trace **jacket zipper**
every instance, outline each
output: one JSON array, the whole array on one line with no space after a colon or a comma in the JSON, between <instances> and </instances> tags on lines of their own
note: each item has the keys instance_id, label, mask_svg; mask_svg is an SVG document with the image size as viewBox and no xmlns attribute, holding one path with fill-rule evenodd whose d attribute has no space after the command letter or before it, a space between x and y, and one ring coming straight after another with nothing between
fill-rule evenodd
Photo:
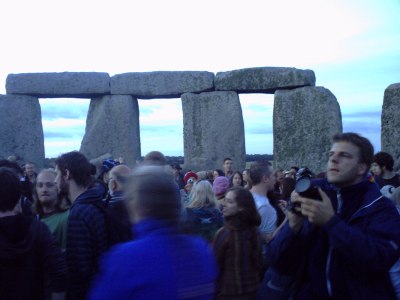
<instances>
[{"instance_id":1,"label":"jacket zipper","mask_svg":"<svg viewBox=\"0 0 400 300\"><path fill-rule=\"evenodd\" d=\"M327 259L326 270L325 269L326 275L326 284L329 297L332 297L333 295L331 281L329 275L330 268L330 264L332 252L332 248L330 245ZM380 197L376 199L370 203L364 206L359 209L350 217L349 222L349 223L358 212L372 205L383 197L384 196L380 196ZM337 213L339 213L341 209L342 203L341 195L340 192L337 193L338 197L338 204Z\"/></svg>"}]
</instances>

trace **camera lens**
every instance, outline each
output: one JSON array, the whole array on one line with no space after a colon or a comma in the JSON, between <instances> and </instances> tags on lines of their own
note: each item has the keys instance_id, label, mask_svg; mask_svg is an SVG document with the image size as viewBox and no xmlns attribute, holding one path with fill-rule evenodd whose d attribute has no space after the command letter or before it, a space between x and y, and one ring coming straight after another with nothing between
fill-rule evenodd
<instances>
[{"instance_id":1,"label":"camera lens","mask_svg":"<svg viewBox=\"0 0 400 300\"><path fill-rule=\"evenodd\" d=\"M311 184L311 179L307 177L302 177L304 178L301 178L296 182L295 189L297 193L302 193L306 191L310 188Z\"/></svg>"}]
</instances>

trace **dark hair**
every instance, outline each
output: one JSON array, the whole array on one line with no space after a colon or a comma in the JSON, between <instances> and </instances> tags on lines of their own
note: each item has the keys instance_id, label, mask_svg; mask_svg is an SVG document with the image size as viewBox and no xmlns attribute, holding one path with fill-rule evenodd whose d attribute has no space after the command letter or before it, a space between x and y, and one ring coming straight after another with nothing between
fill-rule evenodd
<instances>
[{"instance_id":1,"label":"dark hair","mask_svg":"<svg viewBox=\"0 0 400 300\"><path fill-rule=\"evenodd\" d=\"M216 169L213 171L218 173L218 176L225 176L225 173L220 169Z\"/></svg>"},{"instance_id":2,"label":"dark hair","mask_svg":"<svg viewBox=\"0 0 400 300\"><path fill-rule=\"evenodd\" d=\"M4 160L0 160L0 167L5 167L13 169L17 174L18 175L23 175L23 171L19 164L13 161L8 161L10 160L2 159Z\"/></svg>"},{"instance_id":3,"label":"dark hair","mask_svg":"<svg viewBox=\"0 0 400 300\"><path fill-rule=\"evenodd\" d=\"M225 157L227 158L224 158L223 163L224 163L228 160L232 161L233 160L229 157Z\"/></svg>"},{"instance_id":4,"label":"dark hair","mask_svg":"<svg viewBox=\"0 0 400 300\"><path fill-rule=\"evenodd\" d=\"M359 150L359 163L365 163L367 167L366 170L367 173L370 168L371 164L373 160L374 153L374 149L372 144L371 143L367 138L363 137L356 133L350 132L346 133L343 133L334 135L332 139L334 143L341 142L347 142L352 144L356 146Z\"/></svg>"},{"instance_id":5,"label":"dark hair","mask_svg":"<svg viewBox=\"0 0 400 300\"><path fill-rule=\"evenodd\" d=\"M229 187L233 187L233 179L236 174L238 174L239 175L241 179L241 184L239 185L243 187L244 185L242 172L238 171L235 171L232 175L229 180Z\"/></svg>"},{"instance_id":6,"label":"dark hair","mask_svg":"<svg viewBox=\"0 0 400 300\"><path fill-rule=\"evenodd\" d=\"M135 169L129 179L127 186L126 196L125 197L127 201L135 201L136 205L145 216L163 220L173 224L177 224L180 216L181 206L179 191L173 178L162 166L148 165L143 165Z\"/></svg>"},{"instance_id":7,"label":"dark hair","mask_svg":"<svg viewBox=\"0 0 400 300\"><path fill-rule=\"evenodd\" d=\"M65 176L67 169L76 183L80 186L86 187L89 186L92 180L91 175L92 171L92 167L90 163L86 157L81 153L77 151L73 151L71 152L65 153L58 157L55 161L56 166L61 172Z\"/></svg>"},{"instance_id":8,"label":"dark hair","mask_svg":"<svg viewBox=\"0 0 400 300\"><path fill-rule=\"evenodd\" d=\"M295 166L291 166L290 169L294 169L296 172L299 171L299 167Z\"/></svg>"},{"instance_id":9,"label":"dark hair","mask_svg":"<svg viewBox=\"0 0 400 300\"><path fill-rule=\"evenodd\" d=\"M145 157L144 158L144 162L148 164L163 165L167 164L167 161L163 153L162 153L158 151L152 151L148 153L147 153Z\"/></svg>"},{"instance_id":10,"label":"dark hair","mask_svg":"<svg viewBox=\"0 0 400 300\"><path fill-rule=\"evenodd\" d=\"M250 168L250 176L251 182L253 186L259 184L264 176L268 176L272 174L272 170L271 165L269 162L258 162L253 164L252 164Z\"/></svg>"},{"instance_id":11,"label":"dark hair","mask_svg":"<svg viewBox=\"0 0 400 300\"><path fill-rule=\"evenodd\" d=\"M285 200L289 198L292 192L295 188L295 183L296 183L295 179L294 179L290 177L286 177L284 178L283 178L281 186L282 187L281 198L281 199Z\"/></svg>"},{"instance_id":12,"label":"dark hair","mask_svg":"<svg viewBox=\"0 0 400 300\"><path fill-rule=\"evenodd\" d=\"M52 169L46 169L41 171L35 179L33 183L33 187L32 194L33 198L32 211L35 214L37 214L42 217L44 214L43 206L39 199L36 186L37 182L37 180L41 174L45 172L53 174L55 178L56 176L56 172ZM66 197L66 196L59 193L57 193L57 197L56 202L54 207L56 212L62 212L68 210L69 206L70 206L69 201Z\"/></svg>"},{"instance_id":13,"label":"dark hair","mask_svg":"<svg viewBox=\"0 0 400 300\"><path fill-rule=\"evenodd\" d=\"M239 208L241 208L237 215L240 219L243 222L247 225L251 227L255 226L259 226L261 223L261 217L258 212L255 203L252 193L247 189L243 187L233 187L226 192L233 192L235 196L235 200ZM229 219L236 216L226 217Z\"/></svg>"},{"instance_id":14,"label":"dark hair","mask_svg":"<svg viewBox=\"0 0 400 300\"><path fill-rule=\"evenodd\" d=\"M385 152L379 152L374 156L373 161L374 163L378 164L381 168L385 167L388 171L393 171L393 168L394 162L393 158L389 153Z\"/></svg>"},{"instance_id":15,"label":"dark hair","mask_svg":"<svg viewBox=\"0 0 400 300\"><path fill-rule=\"evenodd\" d=\"M13 169L5 167L0 167L0 212L12 211L17 204L22 194L22 189L21 185L20 180L16 173Z\"/></svg>"}]
</instances>

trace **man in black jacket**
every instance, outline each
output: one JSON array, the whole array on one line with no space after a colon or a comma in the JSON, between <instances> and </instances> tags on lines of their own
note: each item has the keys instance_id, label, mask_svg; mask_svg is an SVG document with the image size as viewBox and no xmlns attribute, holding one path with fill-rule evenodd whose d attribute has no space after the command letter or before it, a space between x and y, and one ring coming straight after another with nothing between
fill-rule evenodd
<instances>
[{"instance_id":1,"label":"man in black jacket","mask_svg":"<svg viewBox=\"0 0 400 300\"><path fill-rule=\"evenodd\" d=\"M79 152L73 151L64 154L57 158L55 163L57 175L55 179L59 192L67 194L72 203L68 220L66 253L68 269L68 278L67 299L86 299L86 295L89 287L94 276L98 271L98 264L100 256L107 250L107 231L103 212L96 205L102 204L102 197L104 190L102 186L92 184L91 171L91 165L85 156Z\"/></svg>"},{"instance_id":2,"label":"man in black jacket","mask_svg":"<svg viewBox=\"0 0 400 300\"><path fill-rule=\"evenodd\" d=\"M0 280L0 298L17 300L22 299L26 300L33 299L44 299L46 294L45 285L45 274L50 280L50 287L48 291L51 295L46 295L46 300L49 296L52 299L64 299L65 293L65 284L67 271L65 261L59 246L52 236L46 225L37 220L32 217L22 215L19 201L22 193L20 180L13 170L5 167L0 167Z\"/></svg>"}]
</instances>

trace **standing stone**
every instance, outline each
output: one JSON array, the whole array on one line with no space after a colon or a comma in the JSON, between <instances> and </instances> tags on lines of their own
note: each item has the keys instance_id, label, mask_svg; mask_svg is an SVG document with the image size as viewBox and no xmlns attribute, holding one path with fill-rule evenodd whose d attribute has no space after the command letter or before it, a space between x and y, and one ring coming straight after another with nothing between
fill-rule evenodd
<instances>
[{"instance_id":1,"label":"standing stone","mask_svg":"<svg viewBox=\"0 0 400 300\"><path fill-rule=\"evenodd\" d=\"M289 91L284 91L278 90L275 94L274 100L273 123L274 147L273 151L274 157L274 166L277 168L289 168L292 166L296 166L300 167L307 166L315 173L326 172L327 154L331 146L331 139L334 134L342 132L342 124L340 108L335 96L329 90L322 87L304 87Z\"/></svg>"},{"instance_id":2,"label":"standing stone","mask_svg":"<svg viewBox=\"0 0 400 300\"><path fill-rule=\"evenodd\" d=\"M37 98L27 96L5 95L0 95L0 157L5 158L11 155L19 155L24 162L33 162L39 168L43 167L45 157L43 128L42 125L40 104Z\"/></svg>"},{"instance_id":3,"label":"standing stone","mask_svg":"<svg viewBox=\"0 0 400 300\"><path fill-rule=\"evenodd\" d=\"M400 83L396 83L391 85L387 87L384 93L384 97L382 109L381 124L382 124L381 135L381 147L382 151L386 152L392 155L395 161L394 168L395 170L399 170L400 166L400 149L399 145L400 135Z\"/></svg>"},{"instance_id":4,"label":"standing stone","mask_svg":"<svg viewBox=\"0 0 400 300\"><path fill-rule=\"evenodd\" d=\"M141 99L162 98L178 98L185 93L198 93L213 90L214 86L214 73L203 71L158 71L156 72L136 72L114 75L111 79L111 94L129 94Z\"/></svg>"},{"instance_id":5,"label":"standing stone","mask_svg":"<svg viewBox=\"0 0 400 300\"><path fill-rule=\"evenodd\" d=\"M306 86L315 86L315 73L311 70L302 70L294 68L280 67L258 67L256 68L249 68L217 73L215 80L215 90L224 91L235 91L239 93L268 93L273 94L278 89L291 89Z\"/></svg>"},{"instance_id":6,"label":"standing stone","mask_svg":"<svg viewBox=\"0 0 400 300\"><path fill-rule=\"evenodd\" d=\"M110 94L110 77L108 73L90 72L65 72L61 73L33 73L11 74L8 75L6 81L6 88L7 94L22 94L34 96L42 98L72 97L75 98L91 98L107 94Z\"/></svg>"},{"instance_id":7,"label":"standing stone","mask_svg":"<svg viewBox=\"0 0 400 300\"><path fill-rule=\"evenodd\" d=\"M139 111L137 99L131 96L105 96L91 99L86 124L85 134L82 141L80 151L86 155L90 159L94 159L106 153L110 153L113 158L117 159L123 157L127 165L133 167L136 161L141 156L140 149Z\"/></svg>"},{"instance_id":8,"label":"standing stone","mask_svg":"<svg viewBox=\"0 0 400 300\"><path fill-rule=\"evenodd\" d=\"M235 170L242 170L245 166L245 148L244 125L241 106L237 93L233 92L210 92L206 93L196 94L189 93L182 95L182 99L184 140L184 153L185 169L190 169L198 171L218 168L222 168L224 157L230 157L233 161L233 166Z\"/></svg>"}]
</instances>

